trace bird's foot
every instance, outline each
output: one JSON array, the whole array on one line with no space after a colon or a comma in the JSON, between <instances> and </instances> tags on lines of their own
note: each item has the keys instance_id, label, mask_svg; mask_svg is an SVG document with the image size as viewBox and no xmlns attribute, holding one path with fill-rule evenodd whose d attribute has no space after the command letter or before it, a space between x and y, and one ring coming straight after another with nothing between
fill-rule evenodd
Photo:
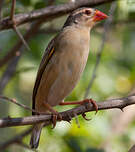
<instances>
[{"instance_id":1,"label":"bird's foot","mask_svg":"<svg viewBox=\"0 0 135 152\"><path fill-rule=\"evenodd\" d=\"M97 114L98 110L98 107L96 103L97 102L92 99L86 99L82 101L72 102L62 102L58 105L75 105L76 104L85 105L89 103L92 103L95 108ZM82 115L85 120L91 120L92 119L87 119L86 116L86 115L84 112Z\"/></svg>"},{"instance_id":2,"label":"bird's foot","mask_svg":"<svg viewBox=\"0 0 135 152\"><path fill-rule=\"evenodd\" d=\"M96 101L92 99L86 99L82 101L81 102L82 106L84 103L84 105L90 103L92 103L95 108L97 114L98 110L98 107Z\"/></svg>"},{"instance_id":3,"label":"bird's foot","mask_svg":"<svg viewBox=\"0 0 135 152\"><path fill-rule=\"evenodd\" d=\"M82 105L85 104L92 103L95 108L96 112L95 115L98 111L98 107L96 101L92 99L86 99L82 101ZM85 112L84 114L83 112L82 116L84 119L88 121L88 120L92 120L91 119L87 119L86 116Z\"/></svg>"},{"instance_id":4,"label":"bird's foot","mask_svg":"<svg viewBox=\"0 0 135 152\"><path fill-rule=\"evenodd\" d=\"M52 113L52 121L53 125L52 129L54 129L56 125L57 120L61 121L62 119L62 115L56 111L54 110Z\"/></svg>"},{"instance_id":5,"label":"bird's foot","mask_svg":"<svg viewBox=\"0 0 135 152\"><path fill-rule=\"evenodd\" d=\"M62 115L51 107L49 104L45 103L44 102L44 106L52 113L52 121L53 125L52 129L54 129L56 125L57 120L61 121L62 119Z\"/></svg>"}]
</instances>

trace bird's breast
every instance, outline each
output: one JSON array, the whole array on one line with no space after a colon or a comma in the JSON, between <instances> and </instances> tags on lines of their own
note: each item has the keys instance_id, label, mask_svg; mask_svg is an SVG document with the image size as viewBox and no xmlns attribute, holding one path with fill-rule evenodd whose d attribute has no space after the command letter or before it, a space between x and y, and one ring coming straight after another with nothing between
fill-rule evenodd
<instances>
[{"instance_id":1,"label":"bird's breast","mask_svg":"<svg viewBox=\"0 0 135 152\"><path fill-rule=\"evenodd\" d=\"M76 85L81 76L86 64L89 52L89 36L87 40L87 37L83 38L84 37L79 37L76 35L72 35L71 38L68 39L68 38L65 39L66 36L65 35L63 39L62 38L58 48L58 44L57 47L57 51L55 59L57 59L57 61L53 64L57 64L57 68L58 74L56 79L52 86L51 85L50 92L48 98L49 102L54 101L54 97L53 99L54 95L56 100L55 104L57 104L61 101L68 95L70 94L70 93ZM59 89L60 87L60 91ZM68 36L69 38L69 35Z\"/></svg>"},{"instance_id":2,"label":"bird's breast","mask_svg":"<svg viewBox=\"0 0 135 152\"><path fill-rule=\"evenodd\" d=\"M83 46L83 41L81 41L76 45L74 47L74 44L70 44L70 49L68 49L64 51L63 52L62 56L63 60L63 69L68 72L66 72L68 77L73 76L71 77L75 80L73 81L79 80L77 79L81 77L80 76L84 69L86 64L89 52L89 46Z\"/></svg>"},{"instance_id":3,"label":"bird's breast","mask_svg":"<svg viewBox=\"0 0 135 152\"><path fill-rule=\"evenodd\" d=\"M73 77L77 76L76 77L77 80L77 77L80 77L80 75L83 71L86 64L89 52L90 39L89 32L87 31L68 31L67 33L66 31L63 39L61 39L60 48L57 50L61 50L60 55L62 59L63 65L64 66L63 69L67 70L70 76L72 74ZM64 49L61 49L62 48Z\"/></svg>"}]
</instances>

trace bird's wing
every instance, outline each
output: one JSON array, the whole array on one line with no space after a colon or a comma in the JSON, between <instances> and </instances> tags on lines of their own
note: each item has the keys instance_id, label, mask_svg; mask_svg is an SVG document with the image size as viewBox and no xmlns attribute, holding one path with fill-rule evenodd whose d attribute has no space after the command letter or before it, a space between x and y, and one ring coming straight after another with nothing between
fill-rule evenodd
<instances>
[{"instance_id":1,"label":"bird's wing","mask_svg":"<svg viewBox=\"0 0 135 152\"><path fill-rule=\"evenodd\" d=\"M40 64L36 79L33 91L32 99L33 101L32 105L32 109L35 109L35 99L37 92L40 82L40 81L42 77L42 75L47 65L55 50L54 49L54 42L56 38L55 36L54 40L53 38L48 45L42 58L42 60ZM34 113L36 112L32 112L32 115L36 114Z\"/></svg>"}]
</instances>

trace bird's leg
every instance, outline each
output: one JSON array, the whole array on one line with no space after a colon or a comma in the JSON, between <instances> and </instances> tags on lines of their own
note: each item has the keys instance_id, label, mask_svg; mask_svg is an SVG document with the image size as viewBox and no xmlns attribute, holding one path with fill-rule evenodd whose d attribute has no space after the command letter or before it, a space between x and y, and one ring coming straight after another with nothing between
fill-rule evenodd
<instances>
[{"instance_id":1,"label":"bird's leg","mask_svg":"<svg viewBox=\"0 0 135 152\"><path fill-rule=\"evenodd\" d=\"M95 100L91 99L83 99L85 100L74 102L62 102L58 105L64 105L62 106L67 105L74 105L78 104L82 105L88 103L92 103L95 108L96 112L98 111L98 107Z\"/></svg>"},{"instance_id":2,"label":"bird's leg","mask_svg":"<svg viewBox=\"0 0 135 152\"><path fill-rule=\"evenodd\" d=\"M97 114L98 110L98 107L96 101L95 101L92 99L85 99L85 100L74 102L62 102L58 105L73 105L78 104L82 105L88 103L92 103L95 108ZM85 120L90 120L86 118L86 114L84 112L82 115Z\"/></svg>"},{"instance_id":3,"label":"bird's leg","mask_svg":"<svg viewBox=\"0 0 135 152\"><path fill-rule=\"evenodd\" d=\"M53 127L54 129L56 125L56 121L57 119L61 121L62 119L62 118L61 114L60 114L49 105L50 104L44 103L44 106L52 113L52 117Z\"/></svg>"}]
</instances>

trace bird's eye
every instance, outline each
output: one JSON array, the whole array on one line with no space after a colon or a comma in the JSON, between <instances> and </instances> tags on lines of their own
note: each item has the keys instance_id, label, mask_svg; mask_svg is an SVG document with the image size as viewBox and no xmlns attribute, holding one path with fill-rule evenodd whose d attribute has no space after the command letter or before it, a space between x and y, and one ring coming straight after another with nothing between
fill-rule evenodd
<instances>
[{"instance_id":1,"label":"bird's eye","mask_svg":"<svg viewBox=\"0 0 135 152\"><path fill-rule=\"evenodd\" d=\"M90 10L86 10L85 13L87 15L91 15L91 11Z\"/></svg>"}]
</instances>

